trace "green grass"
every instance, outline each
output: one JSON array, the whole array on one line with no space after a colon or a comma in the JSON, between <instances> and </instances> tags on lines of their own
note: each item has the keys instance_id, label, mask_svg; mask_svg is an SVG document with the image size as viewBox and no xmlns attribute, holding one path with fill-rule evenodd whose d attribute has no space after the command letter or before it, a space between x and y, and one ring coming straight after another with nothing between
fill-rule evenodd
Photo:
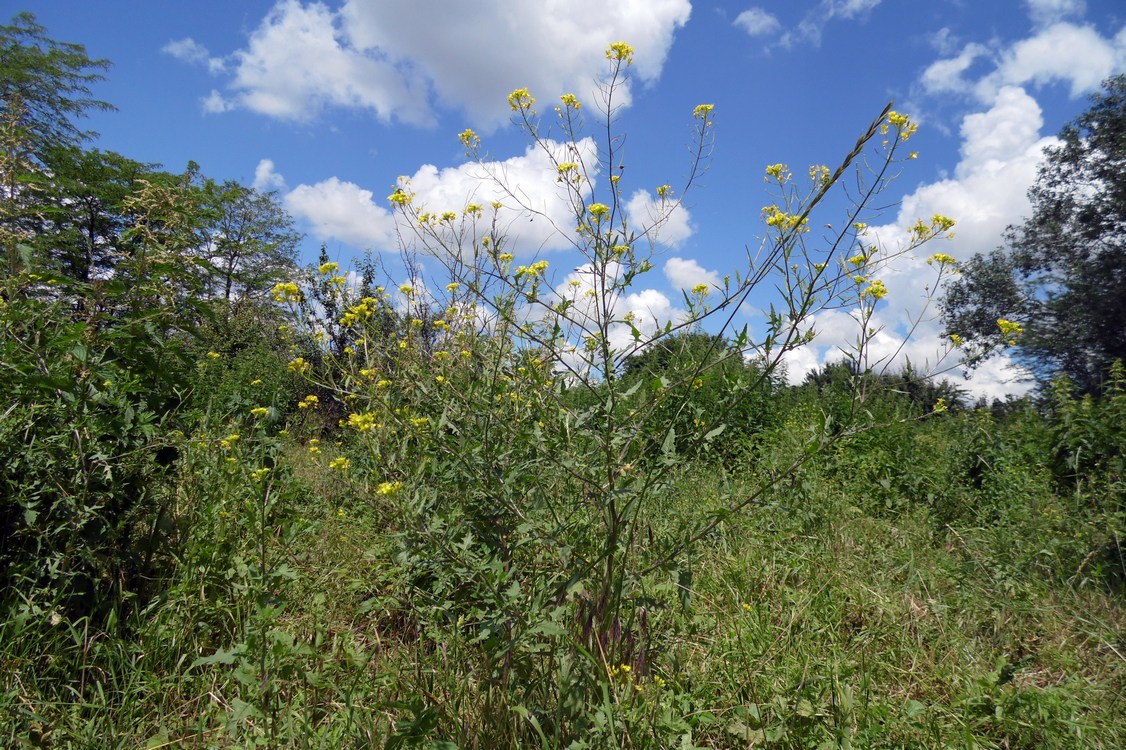
<instances>
[{"instance_id":1,"label":"green grass","mask_svg":"<svg viewBox=\"0 0 1126 750\"><path fill-rule=\"evenodd\" d=\"M1096 533L1096 517L1082 518L1045 488L1040 507L1001 514L998 499L951 519L947 509L899 497L893 514L875 493L865 498L832 467L812 468L766 501L722 523L677 564L637 578L622 626L630 639L628 672L577 645L572 636L581 596L526 612L530 635L511 651L513 664L496 662L469 609L442 610L414 597L420 582L403 578L394 509L385 498L369 497L295 443L282 453L291 470L279 476L268 519L231 522L217 511L222 468L202 463L180 489L181 515L195 525L165 594L110 631L92 632L81 623L51 622L50 614L11 616L2 624L0 744L12 747L612 747L806 748L815 747L1117 748L1126 744L1125 610L1120 592L1066 569L1075 562L1052 536ZM650 512L654 546L740 488L745 477L704 464L688 464ZM223 500L224 514L252 507L255 495ZM1015 468L1025 488L1039 485L1035 467ZM642 561L652 550L645 538L633 552Z\"/></svg>"}]
</instances>

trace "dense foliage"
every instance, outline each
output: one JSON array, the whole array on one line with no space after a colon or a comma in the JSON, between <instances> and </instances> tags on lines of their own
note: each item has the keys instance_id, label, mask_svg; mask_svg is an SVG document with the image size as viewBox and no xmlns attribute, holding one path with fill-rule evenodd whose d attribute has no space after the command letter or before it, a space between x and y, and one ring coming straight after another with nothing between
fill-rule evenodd
<instances>
[{"instance_id":1,"label":"dense foliage","mask_svg":"<svg viewBox=\"0 0 1126 750\"><path fill-rule=\"evenodd\" d=\"M1047 402L969 409L957 390L911 371L880 375L866 369L865 332L851 357L791 388L781 376L781 357L808 340L808 317L823 305L853 305L865 328L886 289L877 277L891 257L864 237L865 198L851 208L844 232L822 247L803 232L825 194L855 164L891 163L915 127L902 114L883 112L836 171L815 166L805 186L780 163L766 169L780 200L763 214L772 246L756 270L686 292L687 319L653 326L620 304L634 280L651 269L653 228L626 225L617 182L599 196L581 175L596 164L556 163L576 211L583 275L555 281L543 259L519 266L497 226L479 232L484 206L417 207L405 183L389 196L405 227L449 276L381 286L375 263L360 264L358 285L324 250L315 267L294 268L295 233L273 196L203 177L194 164L180 175L85 147L69 117L82 115L90 71L102 69L77 46L50 43L28 15L0 31L27 79L54 85L62 101L40 103L37 116L63 118L30 139L19 97L5 90L2 237L8 260L0 287L0 466L0 745L15 747L649 747L1122 747L1123 725L1123 463L1126 375L1112 367L1105 392L1078 399L1061 379ZM703 332L768 278L784 292L760 339L745 331ZM608 49L607 102L633 58L628 44ZM519 124L542 146L530 92L509 97ZM938 216L912 227L912 249L941 237L951 220ZM573 142L579 140L579 100L565 94L559 113ZM713 124L710 104L695 108L699 156ZM476 159L477 136L466 130L461 141ZM681 199L664 185L664 211Z\"/></svg>"}]
</instances>

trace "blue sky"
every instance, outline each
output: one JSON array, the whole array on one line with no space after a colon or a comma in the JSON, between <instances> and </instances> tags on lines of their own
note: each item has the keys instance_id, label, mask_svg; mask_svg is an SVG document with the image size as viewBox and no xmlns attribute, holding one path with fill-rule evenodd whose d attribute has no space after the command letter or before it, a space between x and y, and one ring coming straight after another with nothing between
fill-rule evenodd
<instances>
[{"instance_id":1,"label":"blue sky","mask_svg":"<svg viewBox=\"0 0 1126 750\"><path fill-rule=\"evenodd\" d=\"M526 85L543 105L570 90L589 103L593 80L607 68L603 52L609 42L627 40L636 50L627 108L622 111L626 196L651 195L657 185L680 182L686 174L694 106L715 104L714 158L664 232L656 266L629 300L650 315L675 317L683 304L680 290L736 271L765 234L759 209L772 201L762 177L765 165L784 161L799 175L809 164L836 164L888 101L920 122L911 146L919 153L885 196L886 210L870 219L879 241L893 244L916 218L942 213L958 220L955 239L933 248L962 259L998 246L1005 226L1022 220L1041 151L1064 124L1082 111L1103 78L1126 70L1126 8L1114 0L806 0L731 2L565 0L449 2L198 0L179 2L53 0L30 7L55 39L83 43L91 56L109 58L115 65L94 93L119 109L90 119L100 147L179 171L193 159L210 178L235 179L277 192L306 235L302 260L311 261L322 243L345 265L367 248L385 256L394 274L399 251L386 197L400 175L411 176L419 196L440 210L476 189L456 134L471 126L481 135L490 159L505 163L523 191L548 209L555 181L528 152L528 139L511 125L506 93ZM890 293L878 311L877 354L924 363L940 360L939 325L925 319L907 342L905 320L919 313L929 270L920 259L907 258L884 274ZM789 361L791 377L835 357L855 336L855 321L844 311L826 311L815 321L818 338ZM562 274L581 262L544 232L542 224L514 240L519 260L543 256ZM996 395L1025 389L1003 357L958 383L975 394ZM756 308L749 307L738 322L756 323Z\"/></svg>"}]
</instances>

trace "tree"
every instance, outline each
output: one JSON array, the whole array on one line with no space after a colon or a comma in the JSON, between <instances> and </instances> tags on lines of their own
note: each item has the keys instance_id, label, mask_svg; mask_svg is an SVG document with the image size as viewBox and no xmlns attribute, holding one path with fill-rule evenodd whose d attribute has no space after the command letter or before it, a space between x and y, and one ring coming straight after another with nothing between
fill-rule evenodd
<instances>
[{"instance_id":1,"label":"tree","mask_svg":"<svg viewBox=\"0 0 1126 750\"><path fill-rule=\"evenodd\" d=\"M233 181L218 183L205 179L202 189L206 221L202 246L197 253L211 264L212 271L210 285L212 295L229 303L236 296L259 297L265 295L274 282L284 280L295 270L296 248L302 236L293 229L292 219L279 203L275 193L262 193Z\"/></svg>"},{"instance_id":2,"label":"tree","mask_svg":"<svg viewBox=\"0 0 1126 750\"><path fill-rule=\"evenodd\" d=\"M55 41L48 38L44 27L37 23L33 14L25 11L15 16L9 25L0 26L0 103L3 113L18 112L20 122L30 138L32 152L41 155L48 146L61 145L75 146L95 135L79 128L73 120L86 116L90 110L109 111L114 109L109 103L92 98L89 86L103 79L102 71L109 69L110 63L104 59L90 60L83 45Z\"/></svg>"},{"instance_id":3,"label":"tree","mask_svg":"<svg viewBox=\"0 0 1126 750\"><path fill-rule=\"evenodd\" d=\"M1006 249L975 257L964 266L961 278L948 285L942 314L948 333L965 340L976 363L1007 345L1014 345L1019 360L1043 379L1064 373L1084 392L1099 391L1106 371L1115 360L1126 358L1126 74L1104 81L1102 92L1093 96L1090 108L1061 131L1062 145L1046 149L1044 163L1029 194L1033 211L1027 221L1006 231ZM998 324L999 320L1017 323L1020 327Z\"/></svg>"},{"instance_id":4,"label":"tree","mask_svg":"<svg viewBox=\"0 0 1126 750\"><path fill-rule=\"evenodd\" d=\"M17 14L9 25L0 25L0 240L6 248L8 272L13 272L20 266L18 245L32 234L25 225L29 217L34 216L40 187L37 183L47 173L46 156L54 148L75 148L94 134L77 127L75 120L84 117L92 110L108 111L114 108L109 104L91 97L90 85L100 80L109 63L104 60L90 60L82 45L58 42L50 39L31 13Z\"/></svg>"}]
</instances>

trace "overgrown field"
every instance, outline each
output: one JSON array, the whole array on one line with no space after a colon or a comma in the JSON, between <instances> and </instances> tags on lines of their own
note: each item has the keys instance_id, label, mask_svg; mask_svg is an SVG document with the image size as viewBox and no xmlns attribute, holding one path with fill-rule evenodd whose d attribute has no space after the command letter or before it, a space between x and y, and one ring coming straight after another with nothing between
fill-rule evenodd
<instances>
[{"instance_id":1,"label":"overgrown field","mask_svg":"<svg viewBox=\"0 0 1126 750\"><path fill-rule=\"evenodd\" d=\"M89 97L107 63L47 38L29 13L0 28L0 621L0 746L15 748L1107 748L1126 747L1126 374L1120 361L1081 361L1085 381L1044 380L1036 398L970 406L956 387L875 353L892 265L930 269L934 294L960 266L950 254L918 252L949 237L951 217L920 218L885 245L870 230L917 126L888 105L836 167L765 167L774 202L762 209L760 250L729 276L683 289L683 308L659 321L636 292L664 247L658 237L711 154L714 105L696 105L685 183L657 187L647 225L635 225L622 175L617 105L634 53L624 41L608 46L600 112L565 93L544 123L527 88L508 96L515 123L545 156L573 223L559 229L572 248L557 268L507 231L537 210L489 164L472 129L458 137L483 184L462 206L422 206L404 178L388 197L403 244L394 272L378 257L297 267L297 234L276 195L204 178L193 164L181 175L86 147L72 118L110 106ZM979 361L1000 347L1024 347L1025 323L970 308L977 330L935 344L949 360ZM787 384L787 356L816 338L820 312L855 321L856 342L799 385ZM584 116L593 109L604 132L588 138ZM1033 353L1048 326L1028 320ZM916 310L915 327L932 300L896 302Z\"/></svg>"}]
</instances>

